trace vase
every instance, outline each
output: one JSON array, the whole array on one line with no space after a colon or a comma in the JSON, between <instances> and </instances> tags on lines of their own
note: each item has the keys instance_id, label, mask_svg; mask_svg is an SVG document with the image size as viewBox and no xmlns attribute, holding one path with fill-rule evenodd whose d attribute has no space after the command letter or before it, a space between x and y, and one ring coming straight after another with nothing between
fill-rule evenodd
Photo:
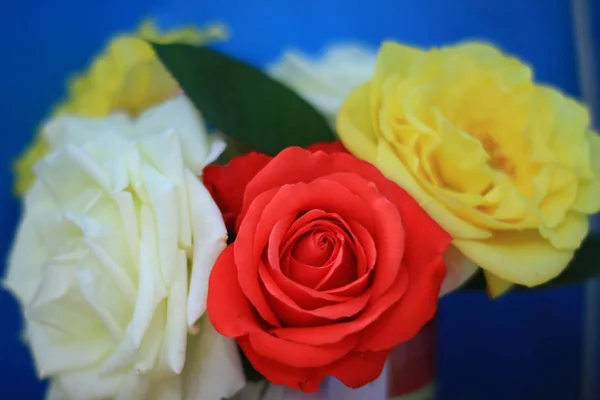
<instances>
[{"instance_id":1,"label":"vase","mask_svg":"<svg viewBox=\"0 0 600 400\"><path fill-rule=\"evenodd\" d=\"M397 346L393 349L388 360L387 383L387 400L433 400L435 388L436 356L436 323L435 319L430 322L411 340Z\"/></svg>"}]
</instances>

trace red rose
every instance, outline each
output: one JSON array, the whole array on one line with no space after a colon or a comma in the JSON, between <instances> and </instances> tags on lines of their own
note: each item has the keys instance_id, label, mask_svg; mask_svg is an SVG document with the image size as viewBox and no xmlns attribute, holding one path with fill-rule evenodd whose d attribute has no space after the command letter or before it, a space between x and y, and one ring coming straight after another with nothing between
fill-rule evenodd
<instances>
[{"instance_id":1,"label":"red rose","mask_svg":"<svg viewBox=\"0 0 600 400\"><path fill-rule=\"evenodd\" d=\"M451 239L406 192L383 176L375 167L344 152L339 144L320 147L328 152L289 148L273 158L256 154L239 156L226 166L213 166L206 169L204 179L224 213L228 217L236 240L220 255L210 276L208 300L209 318L222 335L235 338L253 366L270 381L308 392L315 391L324 377L335 376L350 387L359 387L377 378L392 347L412 338L435 314L440 286L445 274L442 256Z\"/></svg>"}]
</instances>

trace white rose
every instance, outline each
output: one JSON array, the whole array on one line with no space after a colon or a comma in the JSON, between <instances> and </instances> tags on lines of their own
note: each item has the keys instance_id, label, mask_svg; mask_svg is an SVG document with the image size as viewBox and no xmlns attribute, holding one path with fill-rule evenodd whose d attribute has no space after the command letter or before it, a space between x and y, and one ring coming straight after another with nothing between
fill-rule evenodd
<instances>
[{"instance_id":1,"label":"white rose","mask_svg":"<svg viewBox=\"0 0 600 400\"><path fill-rule=\"evenodd\" d=\"M281 59L269 67L269 72L272 76L293 89L327 118L333 126L335 117L345 97L357 86L370 80L375 67L376 53L372 50L357 44L344 43L330 46L319 57L310 57L300 52L293 50L285 51Z\"/></svg>"},{"instance_id":2,"label":"white rose","mask_svg":"<svg viewBox=\"0 0 600 400\"><path fill-rule=\"evenodd\" d=\"M10 260L5 284L19 300L25 313L25 336L31 347L39 376L51 378L50 399L164 399L217 400L232 395L244 385L244 376L234 342L219 335L203 316L206 306L207 280L214 261L226 244L227 233L219 210L197 175L223 150L223 142L206 134L201 116L183 95L145 112L137 121L119 113L103 119L64 117L50 122L44 129L51 151L36 167L36 181L25 199L24 213ZM198 334L188 336L188 330Z\"/></svg>"}]
</instances>

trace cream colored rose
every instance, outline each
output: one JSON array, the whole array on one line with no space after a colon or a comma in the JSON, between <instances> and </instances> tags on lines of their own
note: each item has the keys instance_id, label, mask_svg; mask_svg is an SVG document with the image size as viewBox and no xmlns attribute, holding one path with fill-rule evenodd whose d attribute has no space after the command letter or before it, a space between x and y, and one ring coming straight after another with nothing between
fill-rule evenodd
<instances>
[{"instance_id":1,"label":"cream colored rose","mask_svg":"<svg viewBox=\"0 0 600 400\"><path fill-rule=\"evenodd\" d=\"M274 77L293 89L325 116L334 125L336 115L344 99L356 87L370 80L374 70L376 59L376 53L365 47L355 44L343 43L333 45L327 48L321 56L312 58L300 52L292 50L286 51L279 60L269 68L269 73Z\"/></svg>"},{"instance_id":2,"label":"cream colored rose","mask_svg":"<svg viewBox=\"0 0 600 400\"><path fill-rule=\"evenodd\" d=\"M5 285L19 300L25 313L25 337L31 346L38 374L43 378L51 378L50 399L161 399L219 400L236 392L245 382L234 343L218 335L202 315L205 309L208 276L214 261L226 244L226 230L219 210L197 175L223 148L222 142L206 134L201 117L185 97L180 96L147 111L134 122L124 114L115 114L99 120L65 116L52 121L43 129L51 150L36 166L36 180L25 198L25 210L11 257Z\"/></svg>"}]
</instances>

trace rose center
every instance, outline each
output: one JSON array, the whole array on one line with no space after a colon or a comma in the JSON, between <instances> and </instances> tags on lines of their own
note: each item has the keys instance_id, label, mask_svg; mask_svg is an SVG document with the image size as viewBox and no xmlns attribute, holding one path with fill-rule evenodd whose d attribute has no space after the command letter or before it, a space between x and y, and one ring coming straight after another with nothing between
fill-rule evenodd
<instances>
[{"instance_id":1,"label":"rose center","mask_svg":"<svg viewBox=\"0 0 600 400\"><path fill-rule=\"evenodd\" d=\"M323 231L311 231L299 238L292 251L292 256L301 263L311 266L320 267L324 266L331 257L337 240L331 232Z\"/></svg>"},{"instance_id":2,"label":"rose center","mask_svg":"<svg viewBox=\"0 0 600 400\"><path fill-rule=\"evenodd\" d=\"M489 157L489 163L492 168L497 170L504 171L508 176L513 176L515 172L515 165L502 151L496 140L494 140L490 135L485 135L481 140L482 145L486 151Z\"/></svg>"}]
</instances>

